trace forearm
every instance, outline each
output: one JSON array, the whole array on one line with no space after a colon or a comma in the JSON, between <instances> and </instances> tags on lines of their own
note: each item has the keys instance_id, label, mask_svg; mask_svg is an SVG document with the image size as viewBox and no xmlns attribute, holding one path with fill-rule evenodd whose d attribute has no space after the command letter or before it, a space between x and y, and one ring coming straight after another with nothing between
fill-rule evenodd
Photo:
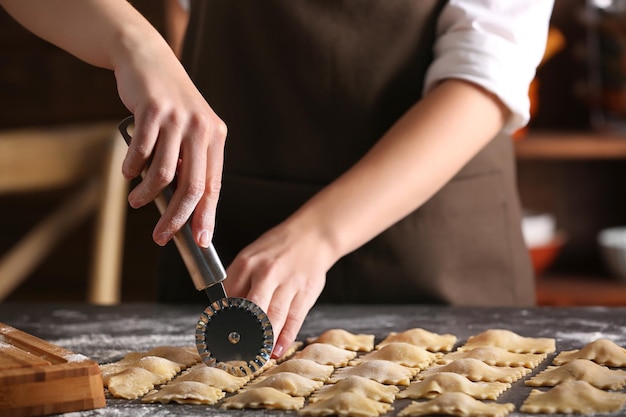
<instances>
[{"instance_id":1,"label":"forearm","mask_svg":"<svg viewBox=\"0 0 626 417\"><path fill-rule=\"evenodd\" d=\"M136 53L140 46L155 48L162 48L166 43L146 20L126 1L106 0L0 0L0 4L21 24L33 33L65 50L90 64L114 70L118 62L128 59L131 54Z\"/></svg>"},{"instance_id":2,"label":"forearm","mask_svg":"<svg viewBox=\"0 0 626 417\"><path fill-rule=\"evenodd\" d=\"M320 234L320 238L329 248L335 260L359 247L422 205L444 185L502 128L508 112L497 99L478 87L462 81L450 80L444 82L408 111L355 166L316 195L287 221Z\"/></svg>"},{"instance_id":3,"label":"forearm","mask_svg":"<svg viewBox=\"0 0 626 417\"><path fill-rule=\"evenodd\" d=\"M166 12L166 37L168 42L178 57L181 56L184 37L189 19L189 11L184 8L183 7L178 0L167 0L165 4Z\"/></svg>"}]
</instances>

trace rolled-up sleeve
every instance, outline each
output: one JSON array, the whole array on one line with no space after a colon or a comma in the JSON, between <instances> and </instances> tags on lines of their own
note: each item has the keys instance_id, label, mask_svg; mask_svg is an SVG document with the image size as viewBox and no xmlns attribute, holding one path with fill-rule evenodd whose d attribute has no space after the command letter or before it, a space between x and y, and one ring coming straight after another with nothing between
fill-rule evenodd
<instances>
[{"instance_id":1,"label":"rolled-up sleeve","mask_svg":"<svg viewBox=\"0 0 626 417\"><path fill-rule=\"evenodd\" d=\"M529 106L528 89L543 55L545 48L550 18L554 0L450 0L442 12L438 22L438 38L434 47L435 58L427 73L424 91L428 91L440 81L451 78L463 79L476 84L497 96L509 109L511 114L505 125L504 130L510 133L527 124L529 120Z\"/></svg>"}]
</instances>

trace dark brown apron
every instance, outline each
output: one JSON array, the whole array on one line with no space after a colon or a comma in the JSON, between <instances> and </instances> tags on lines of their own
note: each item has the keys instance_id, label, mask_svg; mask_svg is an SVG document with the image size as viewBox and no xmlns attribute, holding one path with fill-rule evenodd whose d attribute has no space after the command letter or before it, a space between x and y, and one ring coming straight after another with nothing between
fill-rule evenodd
<instances>
[{"instance_id":1,"label":"dark brown apron","mask_svg":"<svg viewBox=\"0 0 626 417\"><path fill-rule=\"evenodd\" d=\"M183 59L188 71L215 111L228 125L223 184L217 216L214 243L225 264L229 264L239 251L269 229L283 220L311 196L354 164L413 103L420 99L425 72L432 59L436 21L444 2L435 0L408 1L404 0L201 0L193 3ZM327 283L320 300L334 302L389 303L446 303L458 305L532 305L535 298L532 271L520 230L520 209L516 188L514 157L511 138L499 135L426 204L354 252L341 259L327 274ZM190 300L193 289L172 247L164 258L161 279L161 300Z\"/></svg>"}]
</instances>

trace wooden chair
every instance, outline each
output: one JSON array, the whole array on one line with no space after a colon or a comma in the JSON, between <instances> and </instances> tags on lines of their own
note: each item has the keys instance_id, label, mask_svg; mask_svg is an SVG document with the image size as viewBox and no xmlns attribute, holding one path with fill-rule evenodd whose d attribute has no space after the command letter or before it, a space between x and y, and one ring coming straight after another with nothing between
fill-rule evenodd
<instances>
[{"instance_id":1,"label":"wooden chair","mask_svg":"<svg viewBox=\"0 0 626 417\"><path fill-rule=\"evenodd\" d=\"M120 302L121 266L126 209L127 183L121 174L121 165L126 149L126 144L117 130L116 123L103 122L92 124L46 128L29 128L0 131L0 194L15 194L69 187L78 189L35 226L8 251L0 256L0 301L6 298L41 263L68 232L80 224L89 215L97 211L88 288L87 301L96 304L115 304Z\"/></svg>"}]
</instances>

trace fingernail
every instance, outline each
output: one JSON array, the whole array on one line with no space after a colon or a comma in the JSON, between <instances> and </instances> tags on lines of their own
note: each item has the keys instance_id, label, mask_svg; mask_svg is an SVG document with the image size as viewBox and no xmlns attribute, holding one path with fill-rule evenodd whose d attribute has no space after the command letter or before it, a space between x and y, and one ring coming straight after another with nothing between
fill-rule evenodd
<instances>
[{"instance_id":1,"label":"fingernail","mask_svg":"<svg viewBox=\"0 0 626 417\"><path fill-rule=\"evenodd\" d=\"M273 354L275 357L279 357L283 354L284 348L281 344L278 344L274 347Z\"/></svg>"},{"instance_id":2,"label":"fingernail","mask_svg":"<svg viewBox=\"0 0 626 417\"><path fill-rule=\"evenodd\" d=\"M156 237L155 241L158 245L163 246L167 244L171 237L171 235L170 234L166 232L167 233L163 233L157 236Z\"/></svg>"},{"instance_id":3,"label":"fingernail","mask_svg":"<svg viewBox=\"0 0 626 417\"><path fill-rule=\"evenodd\" d=\"M200 232L199 237L199 242L200 246L206 248L209 246L210 242L209 235L208 231L204 230Z\"/></svg>"}]
</instances>

